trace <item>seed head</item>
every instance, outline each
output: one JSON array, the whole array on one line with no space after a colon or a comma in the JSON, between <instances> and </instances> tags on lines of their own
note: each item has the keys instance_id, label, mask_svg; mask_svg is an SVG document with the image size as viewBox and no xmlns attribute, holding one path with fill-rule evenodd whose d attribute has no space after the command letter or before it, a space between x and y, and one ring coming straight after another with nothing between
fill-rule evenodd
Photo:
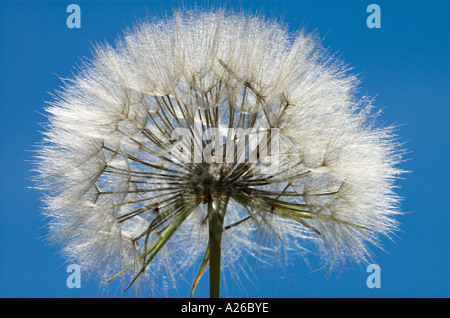
<instances>
[{"instance_id":1,"label":"seed head","mask_svg":"<svg viewBox=\"0 0 450 318\"><path fill-rule=\"evenodd\" d=\"M393 216L398 213L398 198L393 191L395 179L401 172L396 166L401 157L390 127L379 127L374 121L369 98L356 98L357 81L342 64L320 47L317 37L302 31L293 37L280 23L252 15L199 10L185 13L178 12L170 19L143 23L125 33L114 48L108 45L97 46L92 60L84 65L73 79L68 80L47 109L49 122L38 156L38 187L44 190L45 213L49 216L52 238L64 245L64 253L84 269L98 272L105 278L130 275L127 283L140 281L152 287L154 278L176 279L185 269L200 266L193 288L209 263L212 283L221 269L229 268L236 277L244 257L253 256L268 264L275 253L306 249L313 243L331 266L348 258L364 262L370 255L366 243L377 244L378 234L388 235L397 227Z\"/></svg>"}]
</instances>

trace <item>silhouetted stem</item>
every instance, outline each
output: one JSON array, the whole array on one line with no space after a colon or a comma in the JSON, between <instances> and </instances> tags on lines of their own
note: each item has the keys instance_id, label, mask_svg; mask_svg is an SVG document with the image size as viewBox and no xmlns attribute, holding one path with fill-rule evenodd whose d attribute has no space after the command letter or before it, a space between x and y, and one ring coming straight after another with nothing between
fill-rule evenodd
<instances>
[{"instance_id":1,"label":"silhouetted stem","mask_svg":"<svg viewBox=\"0 0 450 318\"><path fill-rule=\"evenodd\" d=\"M209 238L209 253L210 287L210 298L220 298L220 280L221 258L221 243L223 228L223 221L229 198L228 196L223 196L219 197L213 197L208 203Z\"/></svg>"}]
</instances>

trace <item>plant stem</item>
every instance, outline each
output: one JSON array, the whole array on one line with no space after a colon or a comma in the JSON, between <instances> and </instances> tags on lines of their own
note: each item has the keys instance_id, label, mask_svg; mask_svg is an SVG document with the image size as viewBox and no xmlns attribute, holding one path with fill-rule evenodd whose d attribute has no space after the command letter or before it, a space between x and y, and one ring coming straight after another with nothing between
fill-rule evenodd
<instances>
[{"instance_id":1,"label":"plant stem","mask_svg":"<svg viewBox=\"0 0 450 318\"><path fill-rule=\"evenodd\" d=\"M229 198L228 196L221 196L219 197L213 197L209 200L208 205L209 236L209 253L210 287L210 298L220 298L220 280L221 258L221 243L223 228L223 221Z\"/></svg>"}]
</instances>

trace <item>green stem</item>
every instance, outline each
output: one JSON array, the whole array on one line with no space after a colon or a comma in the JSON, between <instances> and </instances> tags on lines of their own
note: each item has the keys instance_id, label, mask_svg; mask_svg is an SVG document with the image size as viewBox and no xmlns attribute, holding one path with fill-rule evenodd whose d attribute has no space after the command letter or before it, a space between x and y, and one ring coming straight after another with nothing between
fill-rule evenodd
<instances>
[{"instance_id":1,"label":"green stem","mask_svg":"<svg viewBox=\"0 0 450 318\"><path fill-rule=\"evenodd\" d=\"M229 198L228 196L222 196L220 197L213 197L209 200L208 205L209 236L209 247L210 293L210 298L220 298L220 280L221 258L221 243L223 228L223 221Z\"/></svg>"}]
</instances>

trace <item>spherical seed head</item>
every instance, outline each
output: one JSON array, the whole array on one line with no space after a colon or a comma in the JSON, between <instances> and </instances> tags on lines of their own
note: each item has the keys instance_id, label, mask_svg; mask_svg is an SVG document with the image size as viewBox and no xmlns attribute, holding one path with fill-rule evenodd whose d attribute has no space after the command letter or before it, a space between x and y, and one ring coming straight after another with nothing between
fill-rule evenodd
<instances>
[{"instance_id":1,"label":"spherical seed head","mask_svg":"<svg viewBox=\"0 0 450 318\"><path fill-rule=\"evenodd\" d=\"M351 256L356 262L368 258L367 242L376 244L378 234L388 235L397 226L393 216L398 213L398 198L393 191L395 178L402 172L396 166L401 158L397 145L393 140L392 129L375 125L369 100L355 98L356 81L339 62L331 58L319 45L316 37L301 31L293 38L281 24L257 16L219 11L176 12L172 19L142 23L119 40L115 49L108 45L95 47L95 55L65 87L48 107L49 123L38 157L38 186L48 193L43 197L53 239L64 244L64 253L87 270L98 271L107 278L122 270L143 281L157 277L172 277L195 264L208 246L208 204L225 200L227 204L223 215L222 240L223 267L238 270L243 262L235 262L246 255L255 256L269 264L268 257L275 252L307 247L311 242L318 244L325 260L332 264Z\"/></svg>"}]
</instances>

